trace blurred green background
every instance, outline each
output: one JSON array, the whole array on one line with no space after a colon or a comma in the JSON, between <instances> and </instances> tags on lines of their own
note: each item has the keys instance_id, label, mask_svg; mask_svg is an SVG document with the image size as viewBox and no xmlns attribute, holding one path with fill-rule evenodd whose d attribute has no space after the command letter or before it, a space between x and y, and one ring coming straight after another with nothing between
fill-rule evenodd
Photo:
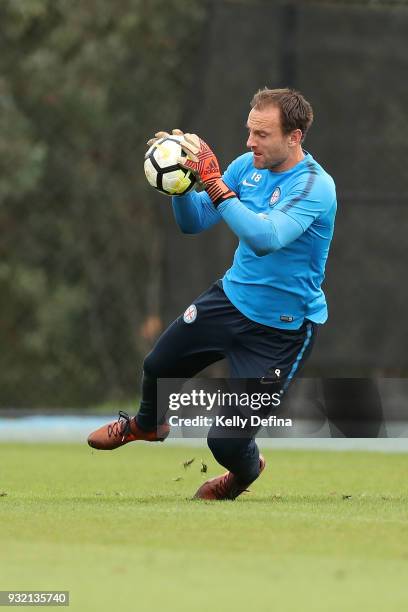
<instances>
[{"instance_id":1,"label":"blurred green background","mask_svg":"<svg viewBox=\"0 0 408 612\"><path fill-rule=\"evenodd\" d=\"M158 290L162 252L157 214L142 170L146 139L160 127L179 124L181 97L189 78L188 59L194 52L195 35L203 17L199 2L189 0L167 1L50 0L2 0L0 7L0 319L0 405L76 405L113 397L119 400L136 391L141 357L150 345L155 323L160 308Z\"/></svg>"},{"instance_id":2,"label":"blurred green background","mask_svg":"<svg viewBox=\"0 0 408 612\"><path fill-rule=\"evenodd\" d=\"M109 401L124 402L138 394L141 361L162 329L229 266L237 239L222 225L199 237L182 236L172 220L170 202L147 186L142 166L146 140L158 129L180 128L200 133L215 149L223 166L245 150L245 123L251 96L259 87L297 86L314 105L316 120L305 147L336 177L340 209L325 287L330 309L330 323L323 328L310 364L311 374L338 376L405 375L406 367L405 343L401 341L408 331L403 313L408 296L404 278L407 252L405 230L408 220L407 128L406 111L408 100L406 38L408 11L405 3L320 1L297 3L256 0L116 0L0 0L0 407L77 407Z\"/></svg>"}]
</instances>

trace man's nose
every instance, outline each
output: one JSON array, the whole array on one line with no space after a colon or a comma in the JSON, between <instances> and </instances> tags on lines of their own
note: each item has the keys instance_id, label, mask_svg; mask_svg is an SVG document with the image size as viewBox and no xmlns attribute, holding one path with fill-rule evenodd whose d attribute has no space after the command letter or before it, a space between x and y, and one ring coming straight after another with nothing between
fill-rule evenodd
<instances>
[{"instance_id":1,"label":"man's nose","mask_svg":"<svg viewBox=\"0 0 408 612\"><path fill-rule=\"evenodd\" d=\"M246 144L247 148L252 148L254 145L254 140L251 134L248 137L247 142Z\"/></svg>"}]
</instances>

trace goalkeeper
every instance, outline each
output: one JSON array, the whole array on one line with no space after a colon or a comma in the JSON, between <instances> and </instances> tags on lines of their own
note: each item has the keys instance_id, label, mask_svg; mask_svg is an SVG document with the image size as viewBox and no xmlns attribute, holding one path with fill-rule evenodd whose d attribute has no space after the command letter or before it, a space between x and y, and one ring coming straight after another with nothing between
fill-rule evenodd
<instances>
[{"instance_id":1,"label":"goalkeeper","mask_svg":"<svg viewBox=\"0 0 408 612\"><path fill-rule=\"evenodd\" d=\"M121 412L118 419L89 435L88 442L94 448L113 449L134 440L162 441L170 432L167 423L156 423L157 378L191 377L215 361L226 358L233 378L269 379L275 377L281 391L285 390L310 355L317 327L327 320L327 305L321 286L334 227L336 197L334 181L302 145L313 120L312 107L300 93L289 89L265 89L254 94L247 123L249 152L235 159L222 176L216 156L209 146L195 134L183 134L179 129L172 132L183 136L182 147L188 156L179 162L195 173L204 190L173 198L174 217L183 232L193 234L201 232L220 222L224 223L238 236L239 242L232 265L222 278L199 297L186 310L162 335L144 362L141 407L135 418ZM258 477L265 465L255 441L256 429L248 429L243 437L230 436L213 426L209 432L208 444L216 460L227 469L227 473L208 481L197 490L195 497L206 499L234 499ZM157 139L166 133L158 132Z\"/></svg>"}]
</instances>

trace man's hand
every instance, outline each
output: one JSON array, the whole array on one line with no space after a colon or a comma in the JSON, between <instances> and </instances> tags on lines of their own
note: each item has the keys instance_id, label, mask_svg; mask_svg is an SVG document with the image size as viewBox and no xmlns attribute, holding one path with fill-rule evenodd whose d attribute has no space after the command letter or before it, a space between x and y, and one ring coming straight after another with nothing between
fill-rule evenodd
<instances>
[{"instance_id":1,"label":"man's hand","mask_svg":"<svg viewBox=\"0 0 408 612\"><path fill-rule=\"evenodd\" d=\"M185 134L179 129L173 129L171 134L165 131L160 131L156 133L155 132L155 137L148 140L146 144L149 148L151 146L160 139L166 137L173 135L179 136L183 136Z\"/></svg>"},{"instance_id":2,"label":"man's hand","mask_svg":"<svg viewBox=\"0 0 408 612\"><path fill-rule=\"evenodd\" d=\"M208 144L201 139L195 134L184 134L184 137L180 144L183 150L187 154L187 158L179 158L178 163L183 167L192 171L209 195L215 207L225 200L236 197L236 194L226 185L222 179L219 164L216 156Z\"/></svg>"}]
</instances>

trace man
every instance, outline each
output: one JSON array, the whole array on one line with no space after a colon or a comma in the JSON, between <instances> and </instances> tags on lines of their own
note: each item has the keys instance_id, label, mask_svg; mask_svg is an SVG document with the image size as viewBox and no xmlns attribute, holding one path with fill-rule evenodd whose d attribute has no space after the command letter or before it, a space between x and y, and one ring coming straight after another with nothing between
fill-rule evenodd
<instances>
[{"instance_id":1,"label":"man","mask_svg":"<svg viewBox=\"0 0 408 612\"><path fill-rule=\"evenodd\" d=\"M333 231L336 208L335 186L333 180L301 145L314 118L311 106L300 93L289 89L263 89L254 94L247 123L249 152L233 161L222 177L216 156L209 146L196 135L172 131L183 136L182 146L188 157L179 162L194 171L205 191L172 198L175 218L183 233L198 233L223 220L240 239L233 263L222 279L203 294L163 333L144 363L141 407L135 418L120 412L118 421L105 426L90 435L88 441L94 448L113 449L134 440L162 441L168 434L169 426L164 422L156 423L156 380L161 377L192 377L210 364L225 357L229 361L231 377L273 381L283 393L310 354L317 326L327 320L327 307L321 285ZM227 435L212 427L208 437L208 444L216 460L228 470L224 475L208 481L198 489L195 497L205 499L235 499L258 477L265 465L255 442L256 428L248 428L244 436Z\"/></svg>"}]
</instances>

